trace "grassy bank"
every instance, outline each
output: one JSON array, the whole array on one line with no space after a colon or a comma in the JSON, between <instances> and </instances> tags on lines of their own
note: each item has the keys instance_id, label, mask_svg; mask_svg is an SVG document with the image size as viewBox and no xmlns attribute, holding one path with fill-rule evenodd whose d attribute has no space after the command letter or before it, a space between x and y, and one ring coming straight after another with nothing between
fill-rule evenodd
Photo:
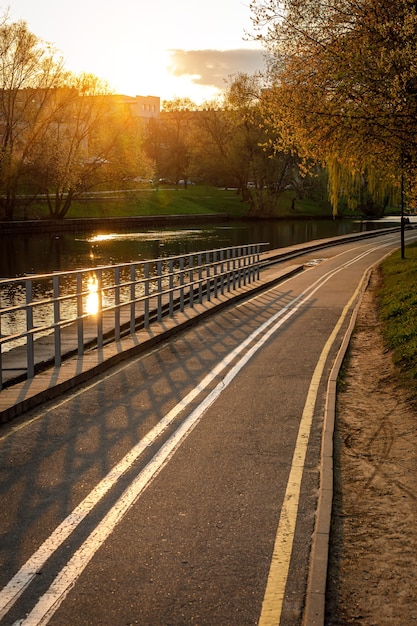
<instances>
[{"instance_id":1,"label":"grassy bank","mask_svg":"<svg viewBox=\"0 0 417 626\"><path fill-rule=\"evenodd\" d=\"M417 245L406 246L405 259L401 259L400 251L398 251L384 261L381 266L383 284L378 293L378 302L381 319L383 323L383 333L387 348L393 351L394 361L398 368L399 375L410 399L417 403Z\"/></svg>"},{"instance_id":2,"label":"grassy bank","mask_svg":"<svg viewBox=\"0 0 417 626\"><path fill-rule=\"evenodd\" d=\"M163 215L184 215L213 214L224 213L231 217L238 218L243 218L247 216L249 204L242 201L236 190L219 188L202 185L193 185L186 189L182 188L174 189L168 188L148 189L120 192L108 192L105 196L101 197L92 194L84 201L74 201L66 217L71 218L98 218L123 216L127 217L136 216ZM310 200L296 200L294 209L291 204L295 193L290 191L282 193L277 210L277 216L284 217L310 216L315 217L331 216L331 210L326 202L321 203ZM29 207L27 213L28 219L38 219L47 216L47 209L45 204L34 207ZM19 219L17 213L15 219Z\"/></svg>"},{"instance_id":3,"label":"grassy bank","mask_svg":"<svg viewBox=\"0 0 417 626\"><path fill-rule=\"evenodd\" d=\"M73 203L67 217L71 218L90 217L114 217L120 215L128 217L141 215L145 216L152 215L190 215L224 213L238 217L243 216L247 211L247 205L242 202L236 191L202 186L194 186L187 189L145 189L133 192L111 194L106 198Z\"/></svg>"}]
</instances>

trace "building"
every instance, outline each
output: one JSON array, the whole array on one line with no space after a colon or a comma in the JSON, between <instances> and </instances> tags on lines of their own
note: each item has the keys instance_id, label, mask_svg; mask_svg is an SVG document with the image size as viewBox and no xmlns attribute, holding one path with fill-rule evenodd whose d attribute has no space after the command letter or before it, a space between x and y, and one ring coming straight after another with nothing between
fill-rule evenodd
<instances>
[{"instance_id":1,"label":"building","mask_svg":"<svg viewBox=\"0 0 417 626\"><path fill-rule=\"evenodd\" d=\"M137 117L147 119L158 118L160 114L160 97L156 96L137 96L133 97L124 95L111 95L106 97L113 99L116 105L125 107L129 109L133 117Z\"/></svg>"}]
</instances>

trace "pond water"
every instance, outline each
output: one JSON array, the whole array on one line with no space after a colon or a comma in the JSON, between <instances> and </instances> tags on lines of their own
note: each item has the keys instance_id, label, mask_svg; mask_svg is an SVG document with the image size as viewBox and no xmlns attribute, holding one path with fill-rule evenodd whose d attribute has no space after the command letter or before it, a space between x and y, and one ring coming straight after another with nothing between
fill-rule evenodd
<instances>
[{"instance_id":1,"label":"pond water","mask_svg":"<svg viewBox=\"0 0 417 626\"><path fill-rule=\"evenodd\" d=\"M364 222L353 220L267 220L259 222L249 221L232 221L209 224L201 222L184 226L167 227L154 229L150 228L137 229L133 232L106 232L98 226L93 232L50 234L31 234L5 235L0 238L0 278L11 278L35 273L39 274L77 269L157 258L211 249L255 243L268 243L267 249L275 249L318 239L389 226L390 222Z\"/></svg>"},{"instance_id":2,"label":"pond water","mask_svg":"<svg viewBox=\"0 0 417 626\"><path fill-rule=\"evenodd\" d=\"M64 271L93 268L140 261L234 246L259 243L267 244L262 250L277 249L313 240L395 225L395 219L375 222L363 222L352 220L323 220L241 221L230 221L210 224L200 223L160 228L145 228L127 232L122 230L110 232L98 227L91 232L52 234L25 234L0 236L0 278L5 279L0 288L0 311L2 335L2 352L26 343L26 338L16 338L17 334L26 331L25 283L11 284L7 279L32 274L49 274L54 271ZM53 324L54 312L52 303L44 303L52 297L52 279L42 278L33 281L33 300L43 302L33 310L33 323L38 330L36 338L52 331L44 328ZM60 279L60 295L65 297L60 306L60 320L73 320L77 314L75 276L68 274ZM111 289L114 283L114 271L102 272L102 285ZM87 272L83 279L95 277L95 272ZM88 297L84 296L85 310L88 314ZM129 301L129 292L121 298Z\"/></svg>"}]
</instances>

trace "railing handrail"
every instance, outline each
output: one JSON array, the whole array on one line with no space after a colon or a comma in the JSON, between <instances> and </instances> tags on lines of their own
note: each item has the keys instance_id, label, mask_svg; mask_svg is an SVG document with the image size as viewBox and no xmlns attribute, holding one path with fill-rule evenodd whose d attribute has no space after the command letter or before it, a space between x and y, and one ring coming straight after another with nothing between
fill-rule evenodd
<instances>
[{"instance_id":1,"label":"railing handrail","mask_svg":"<svg viewBox=\"0 0 417 626\"><path fill-rule=\"evenodd\" d=\"M132 265L147 264L154 264L160 261L165 262L179 260L182 258L194 257L200 255L211 254L217 252L226 252L229 250L236 250L253 246L266 247L269 243L263 242L255 244L243 244L239 246L230 246L222 248L210 249L171 256L147 259L143 259L136 261L94 266L86 268L81 268L73 270L59 270L43 274L35 274L27 273L22 276L13 278L4 278L0 279L0 287L5 284L21 283L27 280L46 280L51 279L56 276L62 276L75 275L81 272L84 273L95 272L98 270L113 270L117 268L127 268ZM207 265L203 264L204 268Z\"/></svg>"},{"instance_id":2,"label":"railing handrail","mask_svg":"<svg viewBox=\"0 0 417 626\"><path fill-rule=\"evenodd\" d=\"M26 365L27 379L35 376L35 337L47 334L54 334L54 349L53 362L59 366L64 356L62 352L61 335L64 329L73 326L76 338L76 350L80 356L84 353L86 320L93 319L91 312L86 311L86 302L92 294L96 299L95 330L87 343L96 342L97 347L102 347L105 335L113 332L115 340L120 338L122 332L128 326L131 334L136 332L140 320L142 327L148 328L152 318L160 321L164 315L173 315L174 309L183 311L185 306L193 307L205 297L209 300L235 288L259 278L260 274L260 251L267 243L258 243L207 250L166 257L41 274L32 274L10 279L0 279L0 295L19 284L19 290L11 296L20 298L20 302L0 307L0 322L7 320L8 326L12 316L18 317L25 330L0 334L0 361L4 361L3 345L26 340ZM110 320L111 330L104 331L103 321L112 315L114 319ZM85 284L85 280L94 278L92 292ZM0 390L3 385L3 372L0 366ZM122 311L126 313L127 321L121 322ZM102 282L109 275L111 283ZM46 286L48 295L40 291Z\"/></svg>"}]
</instances>

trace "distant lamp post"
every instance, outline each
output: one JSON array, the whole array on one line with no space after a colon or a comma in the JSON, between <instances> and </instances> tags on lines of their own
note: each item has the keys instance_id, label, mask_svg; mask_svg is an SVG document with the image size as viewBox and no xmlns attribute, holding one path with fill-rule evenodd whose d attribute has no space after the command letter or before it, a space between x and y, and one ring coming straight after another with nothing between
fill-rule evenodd
<instances>
[{"instance_id":1,"label":"distant lamp post","mask_svg":"<svg viewBox=\"0 0 417 626\"><path fill-rule=\"evenodd\" d=\"M401 153L401 259L405 259L405 226L406 220L405 215L405 161L405 156L404 149L402 146Z\"/></svg>"},{"instance_id":2,"label":"distant lamp post","mask_svg":"<svg viewBox=\"0 0 417 626\"><path fill-rule=\"evenodd\" d=\"M405 227L404 206L404 171L403 156L401 159L401 259L405 259Z\"/></svg>"}]
</instances>

